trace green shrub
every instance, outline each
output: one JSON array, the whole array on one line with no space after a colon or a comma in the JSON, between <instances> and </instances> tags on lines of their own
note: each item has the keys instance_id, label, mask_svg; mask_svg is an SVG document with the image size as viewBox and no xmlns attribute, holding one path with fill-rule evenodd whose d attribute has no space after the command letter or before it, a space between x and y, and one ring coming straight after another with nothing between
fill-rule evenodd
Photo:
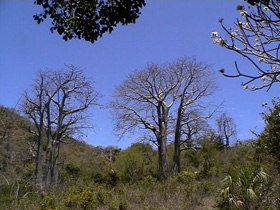
<instances>
[{"instance_id":1,"label":"green shrub","mask_svg":"<svg viewBox=\"0 0 280 210\"><path fill-rule=\"evenodd\" d=\"M67 208L68 208L72 209L73 207L73 209L78 207L79 206L78 202L79 198L78 199L79 193L74 189L70 188L70 189L66 191L63 195L64 199L65 197L64 204Z\"/></svg>"},{"instance_id":2,"label":"green shrub","mask_svg":"<svg viewBox=\"0 0 280 210\"><path fill-rule=\"evenodd\" d=\"M195 151L187 151L186 153L185 151L184 158L187 158L188 162L187 160L188 164L189 164L197 168L199 167L200 163L199 157L197 152Z\"/></svg>"},{"instance_id":3,"label":"green shrub","mask_svg":"<svg viewBox=\"0 0 280 210\"><path fill-rule=\"evenodd\" d=\"M119 178L118 174L114 171L113 170L111 171L106 175L104 179L105 179L105 183L109 185L110 187L114 187L118 184L119 180Z\"/></svg>"},{"instance_id":4,"label":"green shrub","mask_svg":"<svg viewBox=\"0 0 280 210\"><path fill-rule=\"evenodd\" d=\"M7 204L11 202L10 194L10 190L11 190L9 185L4 185L0 186L0 203L5 204Z\"/></svg>"},{"instance_id":5,"label":"green shrub","mask_svg":"<svg viewBox=\"0 0 280 210\"><path fill-rule=\"evenodd\" d=\"M214 192L216 189L216 187L214 183L210 181L202 181L201 183L200 181L199 188L199 189L203 191L206 195L206 193Z\"/></svg>"},{"instance_id":6,"label":"green shrub","mask_svg":"<svg viewBox=\"0 0 280 210\"><path fill-rule=\"evenodd\" d=\"M99 203L104 205L106 202L107 198L109 195L107 191L101 190L98 192L97 191L96 198Z\"/></svg>"},{"instance_id":7,"label":"green shrub","mask_svg":"<svg viewBox=\"0 0 280 210\"><path fill-rule=\"evenodd\" d=\"M104 178L101 172L97 171L99 172L95 172L92 176L92 178L95 183L99 183L100 184L104 182Z\"/></svg>"},{"instance_id":8,"label":"green shrub","mask_svg":"<svg viewBox=\"0 0 280 210\"><path fill-rule=\"evenodd\" d=\"M87 190L82 192L78 199L79 199L78 201L81 208L85 210L89 210L94 209L97 207L98 201L95 194L91 191Z\"/></svg>"},{"instance_id":9,"label":"green shrub","mask_svg":"<svg viewBox=\"0 0 280 210\"><path fill-rule=\"evenodd\" d=\"M39 210L53 210L57 209L56 207L55 196L53 192L48 193L50 194L42 194L42 199L39 204Z\"/></svg>"},{"instance_id":10,"label":"green shrub","mask_svg":"<svg viewBox=\"0 0 280 210\"><path fill-rule=\"evenodd\" d=\"M110 204L109 206L109 210L127 210L128 208L127 202L122 200L123 201L116 202L116 201Z\"/></svg>"},{"instance_id":11,"label":"green shrub","mask_svg":"<svg viewBox=\"0 0 280 210\"><path fill-rule=\"evenodd\" d=\"M78 177L80 172L80 168L74 164L72 163L68 163L65 168L66 172L73 177Z\"/></svg>"},{"instance_id":12,"label":"green shrub","mask_svg":"<svg viewBox=\"0 0 280 210\"><path fill-rule=\"evenodd\" d=\"M146 176L139 182L139 185L145 187L145 188L149 188L153 186L157 183L157 179L150 175Z\"/></svg>"},{"instance_id":13,"label":"green shrub","mask_svg":"<svg viewBox=\"0 0 280 210\"><path fill-rule=\"evenodd\" d=\"M193 183L196 179L196 177L194 173L186 171L184 171L180 173L175 176L174 179L177 182L186 184Z\"/></svg>"}]
</instances>

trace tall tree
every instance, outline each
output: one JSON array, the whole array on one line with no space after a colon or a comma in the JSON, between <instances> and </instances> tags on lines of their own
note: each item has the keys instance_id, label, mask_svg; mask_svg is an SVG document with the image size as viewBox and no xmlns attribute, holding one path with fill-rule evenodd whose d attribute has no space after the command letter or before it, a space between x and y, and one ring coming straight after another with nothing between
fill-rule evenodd
<instances>
[{"instance_id":1,"label":"tall tree","mask_svg":"<svg viewBox=\"0 0 280 210\"><path fill-rule=\"evenodd\" d=\"M54 71L50 70L39 72L31 91L26 91L23 98L22 105L22 111L32 120L36 127L35 131L32 132L37 136L37 143L36 166L35 176L40 190L49 188L54 183L55 185L58 181L58 175L59 155L60 143L67 137L72 136L88 126L86 123L89 116L88 109L95 105L99 94L92 89L92 83L83 74L82 69L72 66L67 66L67 70ZM47 138L47 144L45 165L45 169L43 172L42 154L43 156L42 145L44 136Z\"/></svg>"},{"instance_id":2,"label":"tall tree","mask_svg":"<svg viewBox=\"0 0 280 210\"><path fill-rule=\"evenodd\" d=\"M224 113L216 120L218 128L218 133L221 140L221 142L224 146L228 148L230 144L230 139L236 137L236 126L232 118L226 115L226 113Z\"/></svg>"},{"instance_id":3,"label":"tall tree","mask_svg":"<svg viewBox=\"0 0 280 210\"><path fill-rule=\"evenodd\" d=\"M178 106L176 107L175 124L174 144L173 165L173 173L175 174L180 172L180 161L181 151L182 147L186 141L190 141L191 137L198 132L198 123L202 123L202 119L210 118L211 114L207 117L207 116L203 114L202 110L207 108L210 104L202 101L202 99L206 97L211 96L216 89L216 86L214 80L214 75L210 70L211 66L202 62L198 62L194 59L182 59L171 65L169 69L175 69L174 75L178 75L178 84L176 90L176 94L178 98ZM182 135L185 135L186 139L182 140Z\"/></svg>"},{"instance_id":4,"label":"tall tree","mask_svg":"<svg viewBox=\"0 0 280 210\"><path fill-rule=\"evenodd\" d=\"M49 17L52 19L52 26L50 29L52 33L56 30L61 36L62 34L65 41L70 40L73 38L83 39L92 43L93 43L106 32L111 33L118 24L126 25L131 23L135 23L141 13L140 9L145 6L145 0L35 0L34 3L42 7L42 13L34 15L34 19L39 24Z\"/></svg>"},{"instance_id":5,"label":"tall tree","mask_svg":"<svg viewBox=\"0 0 280 210\"><path fill-rule=\"evenodd\" d=\"M240 5L237 8L241 15L241 19L237 19L235 23L235 28L225 26L222 18L220 21L222 28L225 33L224 37L218 35L218 32L212 32L211 36L214 43L218 43L223 47L239 54L249 61L252 65L252 70L244 71L240 70L236 62L235 61L236 74L227 74L223 68L219 71L224 75L232 78L241 77L246 80L242 83L244 89L256 90L264 88L269 90L274 83L278 83L280 81L280 77L279 62L280 64L279 53L280 28L279 21L280 15L279 4L279 0L254 0L248 2L255 6L249 6L247 7Z\"/></svg>"},{"instance_id":6,"label":"tall tree","mask_svg":"<svg viewBox=\"0 0 280 210\"><path fill-rule=\"evenodd\" d=\"M169 168L167 158L167 143L168 139L174 131L174 128L177 121L177 113L182 114L186 108L204 95L204 93L198 93L198 89L207 86L207 80L205 86L201 83L202 87L198 87L199 76L195 74L212 75L206 73L210 69L208 65L196 62L196 59L182 58L173 63L165 65L148 65L145 69L136 71L130 74L126 80L117 88L114 94L115 100L110 104L114 111L116 122L116 130L121 132L120 136L128 132L134 133L136 129L142 131L149 131L148 134L144 133L144 139L148 140L156 145L158 149L159 176L162 180L167 177ZM193 84L192 80L195 80L196 85ZM211 81L211 77L207 78ZM180 109L180 111L175 110ZM210 83L209 88L210 91Z\"/></svg>"}]
</instances>

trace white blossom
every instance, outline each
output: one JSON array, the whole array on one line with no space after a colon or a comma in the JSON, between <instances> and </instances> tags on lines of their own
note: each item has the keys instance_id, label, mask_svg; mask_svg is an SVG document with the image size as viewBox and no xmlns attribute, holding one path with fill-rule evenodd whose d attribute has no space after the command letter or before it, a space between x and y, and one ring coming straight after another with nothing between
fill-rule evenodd
<instances>
[{"instance_id":1,"label":"white blossom","mask_svg":"<svg viewBox=\"0 0 280 210\"><path fill-rule=\"evenodd\" d=\"M237 36L237 32L235 31L230 34L234 37Z\"/></svg>"},{"instance_id":2,"label":"white blossom","mask_svg":"<svg viewBox=\"0 0 280 210\"><path fill-rule=\"evenodd\" d=\"M212 32L211 34L211 38L219 37L218 36L218 32Z\"/></svg>"},{"instance_id":3,"label":"white blossom","mask_svg":"<svg viewBox=\"0 0 280 210\"><path fill-rule=\"evenodd\" d=\"M213 43L215 44L219 42L219 39L213 39Z\"/></svg>"},{"instance_id":4,"label":"white blossom","mask_svg":"<svg viewBox=\"0 0 280 210\"><path fill-rule=\"evenodd\" d=\"M261 76L261 79L264 83L266 81L266 77L265 74L262 78Z\"/></svg>"},{"instance_id":5,"label":"white blossom","mask_svg":"<svg viewBox=\"0 0 280 210\"><path fill-rule=\"evenodd\" d=\"M258 43L257 43L253 46L256 48L257 48L261 45Z\"/></svg>"},{"instance_id":6,"label":"white blossom","mask_svg":"<svg viewBox=\"0 0 280 210\"><path fill-rule=\"evenodd\" d=\"M240 12L241 17L246 17L246 11L241 11L243 12Z\"/></svg>"},{"instance_id":7,"label":"white blossom","mask_svg":"<svg viewBox=\"0 0 280 210\"><path fill-rule=\"evenodd\" d=\"M243 85L243 89L246 90L248 89L248 85Z\"/></svg>"},{"instance_id":8,"label":"white blossom","mask_svg":"<svg viewBox=\"0 0 280 210\"><path fill-rule=\"evenodd\" d=\"M257 88L253 85L251 85L250 88L251 90L255 90Z\"/></svg>"},{"instance_id":9,"label":"white blossom","mask_svg":"<svg viewBox=\"0 0 280 210\"><path fill-rule=\"evenodd\" d=\"M279 76L278 74L276 78L279 80L280 78L280 73Z\"/></svg>"},{"instance_id":10,"label":"white blossom","mask_svg":"<svg viewBox=\"0 0 280 210\"><path fill-rule=\"evenodd\" d=\"M254 40L257 42L259 42L259 38L258 37Z\"/></svg>"},{"instance_id":11,"label":"white blossom","mask_svg":"<svg viewBox=\"0 0 280 210\"><path fill-rule=\"evenodd\" d=\"M225 46L225 42L221 37L219 40L219 45L223 47Z\"/></svg>"},{"instance_id":12,"label":"white blossom","mask_svg":"<svg viewBox=\"0 0 280 210\"><path fill-rule=\"evenodd\" d=\"M245 29L246 28L250 28L250 24L247 22L245 23L244 24Z\"/></svg>"},{"instance_id":13,"label":"white blossom","mask_svg":"<svg viewBox=\"0 0 280 210\"><path fill-rule=\"evenodd\" d=\"M259 61L260 63L265 61L265 59L264 58L260 58Z\"/></svg>"},{"instance_id":14,"label":"white blossom","mask_svg":"<svg viewBox=\"0 0 280 210\"><path fill-rule=\"evenodd\" d=\"M278 67L276 66L272 68L272 72L276 72Z\"/></svg>"},{"instance_id":15,"label":"white blossom","mask_svg":"<svg viewBox=\"0 0 280 210\"><path fill-rule=\"evenodd\" d=\"M266 13L267 11L268 13L269 9L268 7L264 7L263 9Z\"/></svg>"},{"instance_id":16,"label":"white blossom","mask_svg":"<svg viewBox=\"0 0 280 210\"><path fill-rule=\"evenodd\" d=\"M213 43L216 44L218 43L222 46L226 45L225 44L224 40L221 38L215 38L217 39L213 39Z\"/></svg>"}]
</instances>

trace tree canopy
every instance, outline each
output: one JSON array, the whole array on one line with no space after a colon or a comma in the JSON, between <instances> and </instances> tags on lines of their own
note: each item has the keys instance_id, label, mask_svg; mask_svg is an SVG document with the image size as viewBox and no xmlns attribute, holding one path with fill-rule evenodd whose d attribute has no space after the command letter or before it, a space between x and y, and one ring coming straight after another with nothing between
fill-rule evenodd
<instances>
[{"instance_id":1,"label":"tree canopy","mask_svg":"<svg viewBox=\"0 0 280 210\"><path fill-rule=\"evenodd\" d=\"M50 29L51 32L57 31L61 35L65 41L70 40L73 38L83 39L92 43L93 43L106 32L111 33L118 24L126 25L132 23L134 23L141 13L140 9L146 5L144 0L35 0L34 3L42 7L43 11L40 13L33 16L35 21L39 24L49 17L52 19L52 26Z\"/></svg>"}]
</instances>

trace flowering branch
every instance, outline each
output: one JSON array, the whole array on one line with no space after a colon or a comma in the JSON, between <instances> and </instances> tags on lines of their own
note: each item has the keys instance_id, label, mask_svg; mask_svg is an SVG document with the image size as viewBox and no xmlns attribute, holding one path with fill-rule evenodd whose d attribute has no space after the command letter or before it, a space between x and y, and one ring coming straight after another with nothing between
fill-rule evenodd
<instances>
[{"instance_id":1,"label":"flowering branch","mask_svg":"<svg viewBox=\"0 0 280 210\"><path fill-rule=\"evenodd\" d=\"M236 74L232 75L225 73L225 69L219 70L224 76L233 78L240 77L247 79L242 84L244 89L248 89L249 84L250 85L249 89L253 91L266 88L267 92L275 82L280 82L280 60L279 56L280 42L280 15L279 0L272 0L270 1L260 2L252 7L248 6L246 11L244 6L237 6L237 10L240 11L240 15L243 21L237 20L235 23L236 29L228 28L223 24L223 19L219 20L221 24L222 28L225 33L224 37L219 36L218 32L212 32L211 37L214 43L233 51L241 55L251 63L254 69L255 73L248 72L250 73L240 71L236 62L235 63Z\"/></svg>"}]
</instances>

